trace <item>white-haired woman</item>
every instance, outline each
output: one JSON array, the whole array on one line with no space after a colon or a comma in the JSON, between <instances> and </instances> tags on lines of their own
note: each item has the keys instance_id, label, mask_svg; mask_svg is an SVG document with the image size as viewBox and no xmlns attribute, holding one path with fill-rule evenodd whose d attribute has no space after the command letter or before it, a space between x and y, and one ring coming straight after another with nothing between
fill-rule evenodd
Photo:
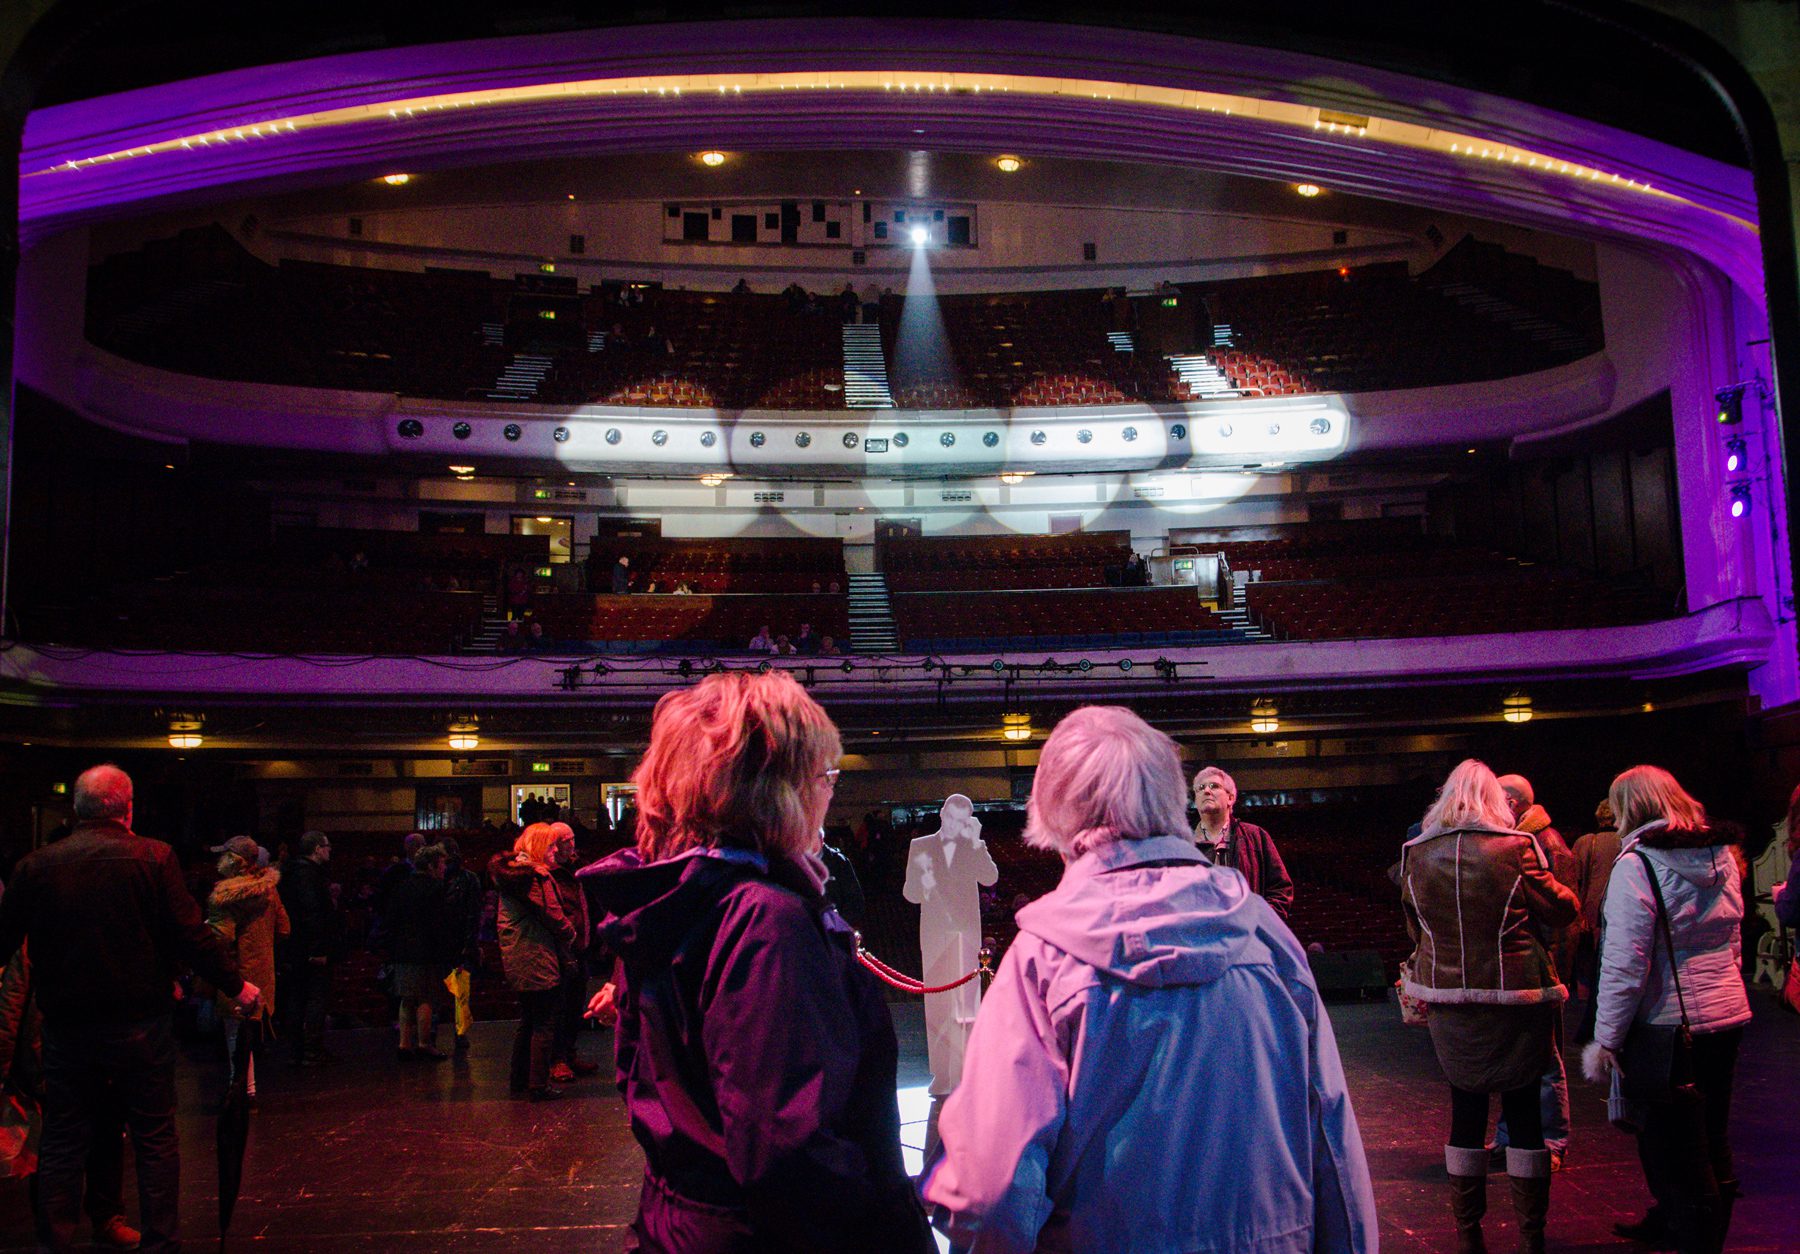
<instances>
[{"instance_id":1,"label":"white-haired woman","mask_svg":"<svg viewBox=\"0 0 1800 1254\"><path fill-rule=\"evenodd\" d=\"M1542 1252L1550 1194L1551 1156L1544 1144L1538 1082L1550 1060L1554 1025L1567 993L1538 934L1574 921L1580 900L1551 876L1548 857L1534 836L1515 830L1506 794L1488 766L1471 758L1454 767L1422 821L1420 835L1403 845L1400 878L1405 920L1417 946L1403 973L1404 991L1428 1004L1433 1049L1451 1086L1451 1130L1444 1152L1460 1253L1477 1254L1485 1249L1480 1225L1486 1208L1488 1095L1499 1092L1508 1127L1507 1169L1522 1251Z\"/></svg>"},{"instance_id":2,"label":"white-haired woman","mask_svg":"<svg viewBox=\"0 0 1800 1254\"><path fill-rule=\"evenodd\" d=\"M1619 1227L1620 1234L1683 1251L1718 1251L1723 1245L1737 1188L1728 1134L1729 1109L1742 1027L1752 1017L1741 973L1741 928L1744 912L1740 871L1724 836L1710 829L1704 809L1665 769L1639 765L1616 777L1608 794L1623 837L1603 908L1595 1032L1587 1061L1595 1078L1614 1065L1632 1024L1676 1025L1686 1020L1692 1033L1692 1080L1703 1109L1684 1109L1676 1099L1647 1102L1637 1147L1654 1204L1643 1220ZM1667 914L1668 942L1664 941L1660 916Z\"/></svg>"},{"instance_id":3,"label":"white-haired woman","mask_svg":"<svg viewBox=\"0 0 1800 1254\"><path fill-rule=\"evenodd\" d=\"M1210 865L1186 831L1184 775L1174 742L1123 707L1085 707L1064 718L1044 744L1032 790L1025 840L1060 853L1067 866L1056 890L1018 912L1019 931L979 1012L959 1085L940 1113L942 1153L929 1170L923 1192L954 1240L982 1253L1043 1248L1173 1254L1205 1249L1287 1252L1375 1250L1377 1231L1371 1183L1330 1024L1299 943L1239 872Z\"/></svg>"},{"instance_id":4,"label":"white-haired woman","mask_svg":"<svg viewBox=\"0 0 1800 1254\"><path fill-rule=\"evenodd\" d=\"M656 706L648 749L635 774L638 845L586 869L605 915L599 938L618 956L616 1061L632 1127L646 1157L645 1181L628 1249L689 1254L810 1249L928 1254L932 1247L923 1214L902 1165L896 1092L897 1044L880 986L856 963L853 932L826 903L819 834L835 785L841 741L828 716L789 675L733 672L664 695Z\"/></svg>"}]
</instances>

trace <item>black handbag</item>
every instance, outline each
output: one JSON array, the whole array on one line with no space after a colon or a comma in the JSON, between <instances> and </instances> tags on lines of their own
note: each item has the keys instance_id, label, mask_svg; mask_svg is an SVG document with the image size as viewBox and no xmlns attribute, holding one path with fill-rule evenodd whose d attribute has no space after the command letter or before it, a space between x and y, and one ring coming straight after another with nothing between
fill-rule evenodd
<instances>
[{"instance_id":1,"label":"black handbag","mask_svg":"<svg viewBox=\"0 0 1800 1254\"><path fill-rule=\"evenodd\" d=\"M1653 864L1641 850L1633 850L1642 861L1655 899L1658 927L1668 955L1671 979L1676 991L1682 1021L1676 1025L1655 1025L1636 1020L1630 1027L1617 1057L1622 1097L1640 1101L1670 1101L1681 1091L1692 1088L1694 1077L1691 1030L1680 980L1666 905Z\"/></svg>"}]
</instances>

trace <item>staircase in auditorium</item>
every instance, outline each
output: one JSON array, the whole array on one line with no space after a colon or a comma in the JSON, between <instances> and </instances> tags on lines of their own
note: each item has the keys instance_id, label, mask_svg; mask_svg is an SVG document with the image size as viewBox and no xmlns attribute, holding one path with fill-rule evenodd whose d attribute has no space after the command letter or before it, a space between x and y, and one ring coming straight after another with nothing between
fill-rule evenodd
<instances>
[{"instance_id":1,"label":"staircase in auditorium","mask_svg":"<svg viewBox=\"0 0 1800 1254\"><path fill-rule=\"evenodd\" d=\"M489 400L528 401L534 399L555 364L549 355L530 353L515 353L512 359L500 373L487 394Z\"/></svg>"},{"instance_id":2,"label":"staircase in auditorium","mask_svg":"<svg viewBox=\"0 0 1800 1254\"><path fill-rule=\"evenodd\" d=\"M857 654L890 654L898 652L900 646L885 575L878 572L865 574L853 573L848 574L848 611L850 627L850 652Z\"/></svg>"},{"instance_id":3,"label":"staircase in auditorium","mask_svg":"<svg viewBox=\"0 0 1800 1254\"><path fill-rule=\"evenodd\" d=\"M842 344L845 404L849 409L893 408L895 404L890 388L879 324L845 324L842 328Z\"/></svg>"},{"instance_id":4,"label":"staircase in auditorium","mask_svg":"<svg viewBox=\"0 0 1800 1254\"><path fill-rule=\"evenodd\" d=\"M1168 356L1168 361L1183 383L1187 385L1194 396L1207 399L1235 397L1241 395L1231 381L1206 354L1180 354Z\"/></svg>"}]
</instances>

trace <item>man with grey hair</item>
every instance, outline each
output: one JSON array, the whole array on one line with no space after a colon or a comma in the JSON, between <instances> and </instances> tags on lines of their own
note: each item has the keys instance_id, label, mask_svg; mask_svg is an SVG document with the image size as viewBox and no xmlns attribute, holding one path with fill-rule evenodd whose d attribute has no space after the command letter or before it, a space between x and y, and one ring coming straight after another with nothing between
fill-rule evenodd
<instances>
[{"instance_id":1,"label":"man with grey hair","mask_svg":"<svg viewBox=\"0 0 1800 1254\"><path fill-rule=\"evenodd\" d=\"M1233 817L1238 790L1233 778L1219 767L1208 765L1193 777L1193 795L1200 819L1195 834L1196 841L1217 865L1233 867L1242 873L1254 891L1265 898L1281 919L1288 918L1294 895L1293 883L1268 831Z\"/></svg>"},{"instance_id":2,"label":"man with grey hair","mask_svg":"<svg viewBox=\"0 0 1800 1254\"><path fill-rule=\"evenodd\" d=\"M37 1215L40 1244L54 1251L70 1250L81 1206L84 1165L95 1119L115 1103L121 1108L135 1154L143 1250L178 1249L179 1147L175 1125L174 1044L171 1027L173 975L186 963L246 1011L254 1011L260 991L238 975L234 962L186 888L172 848L132 832L132 781L119 767L104 763L79 775L72 793L77 824L70 835L23 858L0 905L0 948L8 952L28 941L43 1021L44 1124L39 1152Z\"/></svg>"},{"instance_id":3,"label":"man with grey hair","mask_svg":"<svg viewBox=\"0 0 1800 1254\"><path fill-rule=\"evenodd\" d=\"M1174 742L1123 707L1085 707L1064 718L1043 746L1028 807L1026 842L1057 851L1066 865L1059 886L1018 912L1019 932L977 1014L957 1089L946 1100L939 1122L942 1151L926 1170L922 1192L954 1243L996 1250L1304 1250L1330 1254L1370 1254L1379 1243L1372 1184L1330 1021L1299 943L1240 875L1211 865L1187 833L1183 770ZM1261 1076L1257 1083L1218 1083L1219 1077Z\"/></svg>"}]
</instances>

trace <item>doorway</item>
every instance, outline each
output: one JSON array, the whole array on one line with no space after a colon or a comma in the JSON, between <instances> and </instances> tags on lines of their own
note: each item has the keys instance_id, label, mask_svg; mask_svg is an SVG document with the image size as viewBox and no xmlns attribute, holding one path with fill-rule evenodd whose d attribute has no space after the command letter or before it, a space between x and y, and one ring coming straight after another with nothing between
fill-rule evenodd
<instances>
[{"instance_id":1,"label":"doorway","mask_svg":"<svg viewBox=\"0 0 1800 1254\"><path fill-rule=\"evenodd\" d=\"M571 560L572 550L573 517L564 515L514 515L511 520L511 531L513 535L545 536L549 538L549 560L551 564L564 564Z\"/></svg>"}]
</instances>

